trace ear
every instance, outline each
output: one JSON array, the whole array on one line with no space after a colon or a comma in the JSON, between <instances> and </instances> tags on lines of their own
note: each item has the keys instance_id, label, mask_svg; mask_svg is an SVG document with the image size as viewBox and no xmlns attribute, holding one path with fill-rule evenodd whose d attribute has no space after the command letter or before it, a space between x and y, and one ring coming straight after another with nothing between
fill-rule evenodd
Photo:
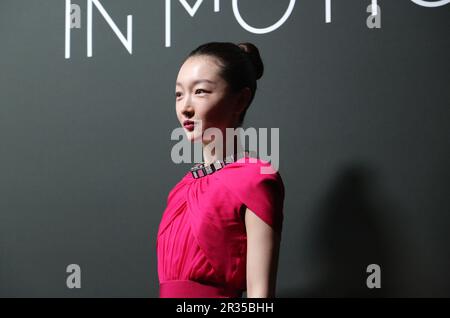
<instances>
[{"instance_id":1,"label":"ear","mask_svg":"<svg viewBox=\"0 0 450 318\"><path fill-rule=\"evenodd\" d=\"M246 109L247 106L250 101L251 96L251 92L250 88L246 87L245 87L238 93L237 97L237 101L236 113L239 114Z\"/></svg>"}]
</instances>

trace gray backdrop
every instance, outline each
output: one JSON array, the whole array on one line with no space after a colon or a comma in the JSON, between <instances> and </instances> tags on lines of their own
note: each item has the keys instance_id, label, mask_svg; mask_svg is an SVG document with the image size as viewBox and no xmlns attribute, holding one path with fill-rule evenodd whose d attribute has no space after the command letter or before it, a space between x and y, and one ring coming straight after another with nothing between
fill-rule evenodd
<instances>
[{"instance_id":1,"label":"gray backdrop","mask_svg":"<svg viewBox=\"0 0 450 318\"><path fill-rule=\"evenodd\" d=\"M129 54L95 6L93 17L93 57L86 57L86 0L72 1L81 7L81 29L72 29L71 59L64 59L64 0L33 1L0 0L0 296L55 297L156 297L158 289L155 243L156 233L169 190L186 172L190 164L175 165L171 160L171 132L178 124L175 114L174 85L179 66L190 50L207 41L253 42L260 48L266 70L243 127L280 127L280 171L286 186L285 219L278 278L278 297L328 296L450 296L449 167L450 38L449 33L450 4L439 8L425 8L408 1L381 0L381 29L369 29L366 25L368 0L332 0L332 23L325 23L325 1L298 0L290 17L279 29L267 34L252 34L239 25L233 14L231 1L221 1L220 12L214 13L212 0L205 0L192 19L178 1L172 1L172 46L165 47L165 9L163 0L100 1L121 31L126 35L126 15L133 15L133 55ZM240 0L239 7L243 17L255 28L275 24L288 6L289 0ZM371 290L366 287L366 265L380 264L382 289ZM66 288L66 265L81 265L81 289Z\"/></svg>"}]
</instances>

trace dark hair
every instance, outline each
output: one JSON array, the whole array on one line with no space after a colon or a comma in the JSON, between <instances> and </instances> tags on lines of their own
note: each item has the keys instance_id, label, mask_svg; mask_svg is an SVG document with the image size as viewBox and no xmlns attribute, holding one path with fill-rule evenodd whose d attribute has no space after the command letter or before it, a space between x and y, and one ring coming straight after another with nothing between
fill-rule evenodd
<instances>
[{"instance_id":1,"label":"dark hair","mask_svg":"<svg viewBox=\"0 0 450 318\"><path fill-rule=\"evenodd\" d=\"M249 42L236 44L227 42L210 42L200 46L191 52L188 57L204 55L214 57L220 60L222 69L220 74L225 81L229 84L232 91L237 92L246 87L250 89L251 93L251 97L247 106L242 112L240 116L238 126L242 125L246 112L254 98L257 87L257 80L262 77L264 70L264 66L260 56L258 48Z\"/></svg>"}]
</instances>

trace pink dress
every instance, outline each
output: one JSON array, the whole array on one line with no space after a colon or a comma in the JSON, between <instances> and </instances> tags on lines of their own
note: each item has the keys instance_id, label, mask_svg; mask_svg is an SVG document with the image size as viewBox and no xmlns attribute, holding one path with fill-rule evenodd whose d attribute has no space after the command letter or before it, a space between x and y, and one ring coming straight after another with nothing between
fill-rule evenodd
<instances>
[{"instance_id":1,"label":"pink dress","mask_svg":"<svg viewBox=\"0 0 450 318\"><path fill-rule=\"evenodd\" d=\"M196 179L188 172L182 179L169 193L166 207L158 230L157 241L158 273L160 285L160 297L181 298L193 297L197 298L210 297L240 297L246 288L246 232L244 218L244 213L247 207L265 222L277 231L281 232L283 216L284 186L279 173L274 171L269 163L252 157L256 164L245 157L209 175ZM273 173L260 173L263 167L271 169Z\"/></svg>"}]
</instances>

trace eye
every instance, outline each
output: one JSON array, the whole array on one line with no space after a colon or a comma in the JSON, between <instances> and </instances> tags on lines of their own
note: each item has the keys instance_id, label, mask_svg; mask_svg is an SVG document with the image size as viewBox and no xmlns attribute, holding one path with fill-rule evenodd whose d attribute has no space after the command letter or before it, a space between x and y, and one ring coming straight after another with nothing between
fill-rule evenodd
<instances>
[{"instance_id":1,"label":"eye","mask_svg":"<svg viewBox=\"0 0 450 318\"><path fill-rule=\"evenodd\" d=\"M181 96L181 92L175 92L175 94L174 94L176 98L177 98Z\"/></svg>"},{"instance_id":2,"label":"eye","mask_svg":"<svg viewBox=\"0 0 450 318\"><path fill-rule=\"evenodd\" d=\"M198 94L205 93L207 92L203 89L196 89L195 93Z\"/></svg>"}]
</instances>

